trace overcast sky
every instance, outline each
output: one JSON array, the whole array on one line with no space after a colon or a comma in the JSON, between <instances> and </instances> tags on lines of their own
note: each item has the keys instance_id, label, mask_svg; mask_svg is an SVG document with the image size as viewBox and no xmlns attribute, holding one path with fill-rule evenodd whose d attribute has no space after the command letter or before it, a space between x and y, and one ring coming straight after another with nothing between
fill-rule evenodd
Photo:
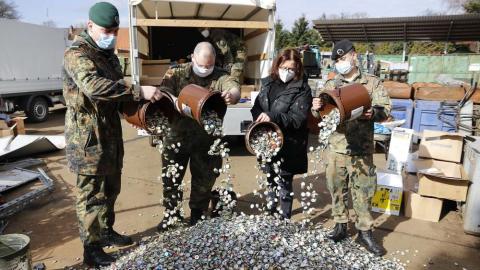
<instances>
[{"instance_id":1,"label":"overcast sky","mask_svg":"<svg viewBox=\"0 0 480 270\"><path fill-rule=\"evenodd\" d=\"M340 1L324 0L277 0L277 17L282 20L287 28L291 27L296 19L304 13L309 20L316 19L324 13L327 15L344 13L348 14L359 13L364 13L371 17L387 17L410 16L424 15L427 10L434 12L447 12L448 7L443 0L344 0ZM75 1L67 0L14 0L23 21L39 24L45 21L52 20L59 27L66 27L85 22L88 16L88 9L97 0L79 0ZM108 0L119 8L121 24L125 27L128 23L127 18L127 0Z\"/></svg>"}]
</instances>

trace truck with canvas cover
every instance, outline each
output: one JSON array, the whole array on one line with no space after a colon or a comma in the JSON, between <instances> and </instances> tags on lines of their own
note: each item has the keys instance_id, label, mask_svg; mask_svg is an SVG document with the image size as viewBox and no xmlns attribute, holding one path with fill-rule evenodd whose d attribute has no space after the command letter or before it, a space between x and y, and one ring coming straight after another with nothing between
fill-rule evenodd
<instances>
[{"instance_id":1,"label":"truck with canvas cover","mask_svg":"<svg viewBox=\"0 0 480 270\"><path fill-rule=\"evenodd\" d=\"M24 111L29 121L36 122L45 121L48 117L49 107L53 107L55 103L64 103L62 93L63 82L61 76L63 57L68 42L68 30L31 24L14 20L0 19L0 35L2 39L0 45L0 112L11 113L18 111Z\"/></svg>"}]
</instances>

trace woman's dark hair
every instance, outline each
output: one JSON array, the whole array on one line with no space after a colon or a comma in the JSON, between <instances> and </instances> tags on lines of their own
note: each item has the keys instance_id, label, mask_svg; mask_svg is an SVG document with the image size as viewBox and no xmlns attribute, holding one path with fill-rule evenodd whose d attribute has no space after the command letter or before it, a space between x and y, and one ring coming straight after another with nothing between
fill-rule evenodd
<instances>
[{"instance_id":1,"label":"woman's dark hair","mask_svg":"<svg viewBox=\"0 0 480 270\"><path fill-rule=\"evenodd\" d=\"M295 75L294 79L297 80L301 79L303 76L304 70L302 62L300 53L295 49L291 48L288 48L284 50L274 59L270 75L272 79L276 79L275 80L279 78L278 70L281 64L285 61L289 60L293 60L295 63Z\"/></svg>"}]
</instances>

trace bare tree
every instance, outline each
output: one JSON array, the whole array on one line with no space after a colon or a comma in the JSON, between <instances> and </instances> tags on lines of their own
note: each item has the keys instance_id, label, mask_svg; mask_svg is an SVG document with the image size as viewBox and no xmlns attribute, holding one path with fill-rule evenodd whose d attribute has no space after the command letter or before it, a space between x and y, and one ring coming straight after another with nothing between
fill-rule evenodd
<instances>
[{"instance_id":1,"label":"bare tree","mask_svg":"<svg viewBox=\"0 0 480 270\"><path fill-rule=\"evenodd\" d=\"M0 0L0 18L13 19L15 19L16 20L20 18L19 13L18 15L17 7L13 2L2 0Z\"/></svg>"},{"instance_id":2,"label":"bare tree","mask_svg":"<svg viewBox=\"0 0 480 270\"><path fill-rule=\"evenodd\" d=\"M333 19L352 19L367 18L368 16L369 15L365 12L363 12L349 13L342 12L339 14L328 14L327 16L324 12L318 19L320 20Z\"/></svg>"},{"instance_id":3,"label":"bare tree","mask_svg":"<svg viewBox=\"0 0 480 270\"><path fill-rule=\"evenodd\" d=\"M48 20L46 21L45 21L42 23L44 26L51 27L53 28L57 26L55 22L52 20Z\"/></svg>"},{"instance_id":4,"label":"bare tree","mask_svg":"<svg viewBox=\"0 0 480 270\"><path fill-rule=\"evenodd\" d=\"M468 0L442 0L447 4L448 8L448 11L452 13L462 13L464 10L463 6L464 6L467 1Z\"/></svg>"}]
</instances>

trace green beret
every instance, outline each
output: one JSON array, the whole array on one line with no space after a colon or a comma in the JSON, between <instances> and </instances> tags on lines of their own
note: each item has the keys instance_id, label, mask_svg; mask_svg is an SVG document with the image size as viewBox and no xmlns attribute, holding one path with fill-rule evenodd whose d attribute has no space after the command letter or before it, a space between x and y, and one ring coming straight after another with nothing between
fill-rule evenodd
<instances>
[{"instance_id":1,"label":"green beret","mask_svg":"<svg viewBox=\"0 0 480 270\"><path fill-rule=\"evenodd\" d=\"M110 3L106 2L98 2L91 7L89 11L89 19L99 26L106 28L114 28L119 26L119 15L118 11L116 7Z\"/></svg>"}]
</instances>

